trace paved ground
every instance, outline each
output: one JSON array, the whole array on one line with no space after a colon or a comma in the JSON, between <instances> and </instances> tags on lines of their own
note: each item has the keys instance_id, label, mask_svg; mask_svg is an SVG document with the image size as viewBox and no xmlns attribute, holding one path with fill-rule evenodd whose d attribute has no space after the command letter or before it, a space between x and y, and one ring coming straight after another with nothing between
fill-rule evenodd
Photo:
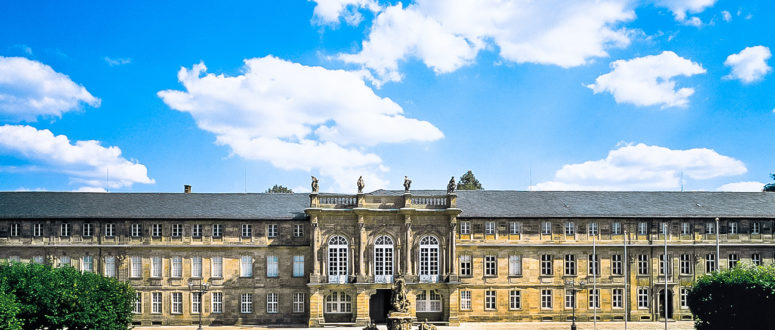
<instances>
[{"instance_id":1,"label":"paved ground","mask_svg":"<svg viewBox=\"0 0 775 330\"><path fill-rule=\"evenodd\" d=\"M570 322L521 322L519 323L464 323L459 327L439 326L438 330L472 329L491 330L564 330L570 329ZM204 327L204 329L227 330L247 329L251 330L266 329L311 329L303 327L273 327L271 328L259 326L221 326L217 327ZM664 329L664 323L658 322L629 322L627 329L639 330L654 329ZM687 330L694 329L693 322L685 321L668 322L668 329L673 330ZM617 330L624 329L624 322L598 322L596 329L602 330ZM169 330L175 329L188 330L194 330L197 326L169 327L138 327L134 329L148 330L152 329ZM577 328L586 330L596 328L592 322L577 322ZM356 327L328 327L316 329L335 330L359 330L362 328ZM378 329L385 329L385 325L381 325Z\"/></svg>"}]
</instances>

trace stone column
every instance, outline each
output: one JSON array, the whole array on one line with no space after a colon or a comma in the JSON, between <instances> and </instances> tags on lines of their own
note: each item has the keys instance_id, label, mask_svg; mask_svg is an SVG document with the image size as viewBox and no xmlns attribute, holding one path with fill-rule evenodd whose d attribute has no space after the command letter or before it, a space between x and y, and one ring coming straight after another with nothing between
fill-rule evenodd
<instances>
[{"instance_id":1,"label":"stone column","mask_svg":"<svg viewBox=\"0 0 775 330\"><path fill-rule=\"evenodd\" d=\"M450 280L452 281L457 280L456 253L456 226L457 224L455 216L451 216L449 243L450 249L449 256Z\"/></svg>"},{"instance_id":2,"label":"stone column","mask_svg":"<svg viewBox=\"0 0 775 330\"><path fill-rule=\"evenodd\" d=\"M405 272L406 275L412 275L413 272L413 268L411 264L411 236L412 238L411 229L411 215L405 215L405 239L404 250Z\"/></svg>"},{"instance_id":3,"label":"stone column","mask_svg":"<svg viewBox=\"0 0 775 330\"><path fill-rule=\"evenodd\" d=\"M358 267L359 271L358 275L359 275L358 281L361 282L361 281L365 282L366 280L365 263L366 265L366 247L367 237L365 229L364 217L359 214L358 223L360 229L359 242L359 263Z\"/></svg>"},{"instance_id":4,"label":"stone column","mask_svg":"<svg viewBox=\"0 0 775 330\"><path fill-rule=\"evenodd\" d=\"M313 216L311 222L313 230L311 240L313 263L313 276L317 279L319 279L320 273L320 266L318 261L319 237L319 232L318 221L317 216ZM319 282L317 281L311 281L314 282Z\"/></svg>"}]
</instances>

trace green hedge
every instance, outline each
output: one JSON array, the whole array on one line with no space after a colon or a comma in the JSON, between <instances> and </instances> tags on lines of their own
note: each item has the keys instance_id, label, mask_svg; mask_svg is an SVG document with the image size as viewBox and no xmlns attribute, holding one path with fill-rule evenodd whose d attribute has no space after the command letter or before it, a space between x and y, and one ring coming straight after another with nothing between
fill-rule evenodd
<instances>
[{"instance_id":1,"label":"green hedge","mask_svg":"<svg viewBox=\"0 0 775 330\"><path fill-rule=\"evenodd\" d=\"M748 265L713 273L700 277L689 291L688 302L690 308L695 317L695 329L775 329L775 266L763 267L757 267Z\"/></svg>"}]
</instances>

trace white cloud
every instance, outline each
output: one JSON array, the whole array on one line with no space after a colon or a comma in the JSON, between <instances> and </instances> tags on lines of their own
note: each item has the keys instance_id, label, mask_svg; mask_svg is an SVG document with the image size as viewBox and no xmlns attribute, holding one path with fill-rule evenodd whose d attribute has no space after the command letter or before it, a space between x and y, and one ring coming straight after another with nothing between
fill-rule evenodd
<instances>
[{"instance_id":1,"label":"white cloud","mask_svg":"<svg viewBox=\"0 0 775 330\"><path fill-rule=\"evenodd\" d=\"M337 24L341 16L347 24L356 25L360 23L362 19L362 15L358 11L358 9L365 8L375 12L380 10L381 6L374 0L308 0L316 3L313 13L319 24Z\"/></svg>"},{"instance_id":2,"label":"white cloud","mask_svg":"<svg viewBox=\"0 0 775 330\"><path fill-rule=\"evenodd\" d=\"M754 181L745 181L741 182L736 182L725 184L716 189L718 191L744 192L761 192L765 184L760 182Z\"/></svg>"},{"instance_id":3,"label":"white cloud","mask_svg":"<svg viewBox=\"0 0 775 330\"><path fill-rule=\"evenodd\" d=\"M374 188L383 187L388 183L381 176L386 170L380 157L365 149L376 144L439 140L444 134L429 122L405 117L400 106L388 98L379 97L367 86L361 73L307 66L269 56L262 58L246 59L242 75L232 76L206 74L206 67L201 62L190 69L181 68L177 77L187 91L166 90L157 93L171 109L191 113L199 127L216 135L216 143L229 146L234 154L247 159L267 161L279 168L286 170L320 171L321 175L333 178L341 190L352 190L354 180L360 175L368 178Z\"/></svg>"},{"instance_id":4,"label":"white cloud","mask_svg":"<svg viewBox=\"0 0 775 330\"><path fill-rule=\"evenodd\" d=\"M730 12L725 10L723 11L722 12L722 16L724 21L729 22L732 20L732 16Z\"/></svg>"},{"instance_id":5,"label":"white cloud","mask_svg":"<svg viewBox=\"0 0 775 330\"><path fill-rule=\"evenodd\" d=\"M751 83L762 79L764 75L770 72L772 68L768 66L767 61L771 56L770 48L759 45L745 48L740 52L736 54L732 54L728 56L724 64L732 68L732 72L724 78L731 79L737 79L745 83Z\"/></svg>"},{"instance_id":6,"label":"white cloud","mask_svg":"<svg viewBox=\"0 0 775 330\"><path fill-rule=\"evenodd\" d=\"M658 55L653 55L626 60L618 60L611 63L612 71L597 78L594 84L586 85L595 93L608 92L613 95L617 103L631 103L638 106L646 106L659 105L663 108L668 107L684 107L688 105L688 97L694 93L694 88L681 88L676 90L676 83L673 78L679 76L690 76L707 72L701 65L681 57L670 51L666 51Z\"/></svg>"},{"instance_id":7,"label":"white cloud","mask_svg":"<svg viewBox=\"0 0 775 330\"><path fill-rule=\"evenodd\" d=\"M404 8L401 4L388 7L377 14L367 40L362 43L362 50L353 54L339 54L343 61L360 65L373 71L380 82L401 80L398 63L415 57L438 73L451 72L474 61L479 51L495 46L504 60L519 63L533 63L571 67L582 65L595 58L608 56L607 49L627 46L630 41L628 31L618 26L622 23L634 19L635 13L624 0L545 1L531 1L461 0L451 1L421 0Z\"/></svg>"},{"instance_id":8,"label":"white cloud","mask_svg":"<svg viewBox=\"0 0 775 330\"><path fill-rule=\"evenodd\" d=\"M106 147L101 146L99 141L92 140L71 142L65 135L54 135L50 130L39 130L33 127L24 125L2 125L0 129L0 152L8 154L16 154L47 166L49 171L68 174L74 183L84 185L83 189L98 189L105 186L106 172L109 171L109 188L116 188L129 187L136 183L152 184L155 180L148 178L145 165L130 161L121 156L121 150L116 146Z\"/></svg>"},{"instance_id":9,"label":"white cloud","mask_svg":"<svg viewBox=\"0 0 775 330\"><path fill-rule=\"evenodd\" d=\"M29 121L35 121L37 116L60 116L65 112L77 109L82 102L95 107L100 106L100 100L91 95L84 87L75 83L66 75L56 72L49 66L39 62L20 57L0 57L0 119L16 121L22 120Z\"/></svg>"},{"instance_id":10,"label":"white cloud","mask_svg":"<svg viewBox=\"0 0 775 330\"><path fill-rule=\"evenodd\" d=\"M123 65L131 63L132 59L130 58L111 58L106 56L104 59L108 64L110 66L116 66Z\"/></svg>"},{"instance_id":11,"label":"white cloud","mask_svg":"<svg viewBox=\"0 0 775 330\"><path fill-rule=\"evenodd\" d=\"M741 161L719 154L712 149L698 148L682 150L673 150L668 148L643 144L627 144L609 152L606 158L582 163L565 165L555 173L554 180L539 183L529 188L531 190L675 190L681 188L681 177L697 180L703 180L746 173L747 169Z\"/></svg>"},{"instance_id":12,"label":"white cloud","mask_svg":"<svg viewBox=\"0 0 775 330\"><path fill-rule=\"evenodd\" d=\"M700 13L707 8L711 7L715 4L716 0L657 0L655 5L667 8L672 12L676 20L686 24L698 26L702 24L699 18L695 17L686 18L690 12L694 14Z\"/></svg>"}]
</instances>

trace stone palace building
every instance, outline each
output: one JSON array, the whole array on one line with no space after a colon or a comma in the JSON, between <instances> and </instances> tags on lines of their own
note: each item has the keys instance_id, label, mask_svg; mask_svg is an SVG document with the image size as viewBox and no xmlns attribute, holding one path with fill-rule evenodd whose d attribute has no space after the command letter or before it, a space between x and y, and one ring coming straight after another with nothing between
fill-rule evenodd
<instances>
[{"instance_id":1,"label":"stone palace building","mask_svg":"<svg viewBox=\"0 0 775 330\"><path fill-rule=\"evenodd\" d=\"M574 309L578 321L601 320L657 321L667 309L669 319L684 320L692 317L686 305L686 290L698 276L742 262L769 265L775 256L775 193L659 192L380 191L350 195L321 193L295 194L0 192L0 259L75 267L86 272L97 272L128 282L137 290L136 325L191 325L201 316L204 324L249 324L364 325L370 320L383 323L390 306L391 284L398 275L406 279L412 317L449 325L481 321L570 321ZM205 294L189 291L188 281L210 283Z\"/></svg>"}]
</instances>

